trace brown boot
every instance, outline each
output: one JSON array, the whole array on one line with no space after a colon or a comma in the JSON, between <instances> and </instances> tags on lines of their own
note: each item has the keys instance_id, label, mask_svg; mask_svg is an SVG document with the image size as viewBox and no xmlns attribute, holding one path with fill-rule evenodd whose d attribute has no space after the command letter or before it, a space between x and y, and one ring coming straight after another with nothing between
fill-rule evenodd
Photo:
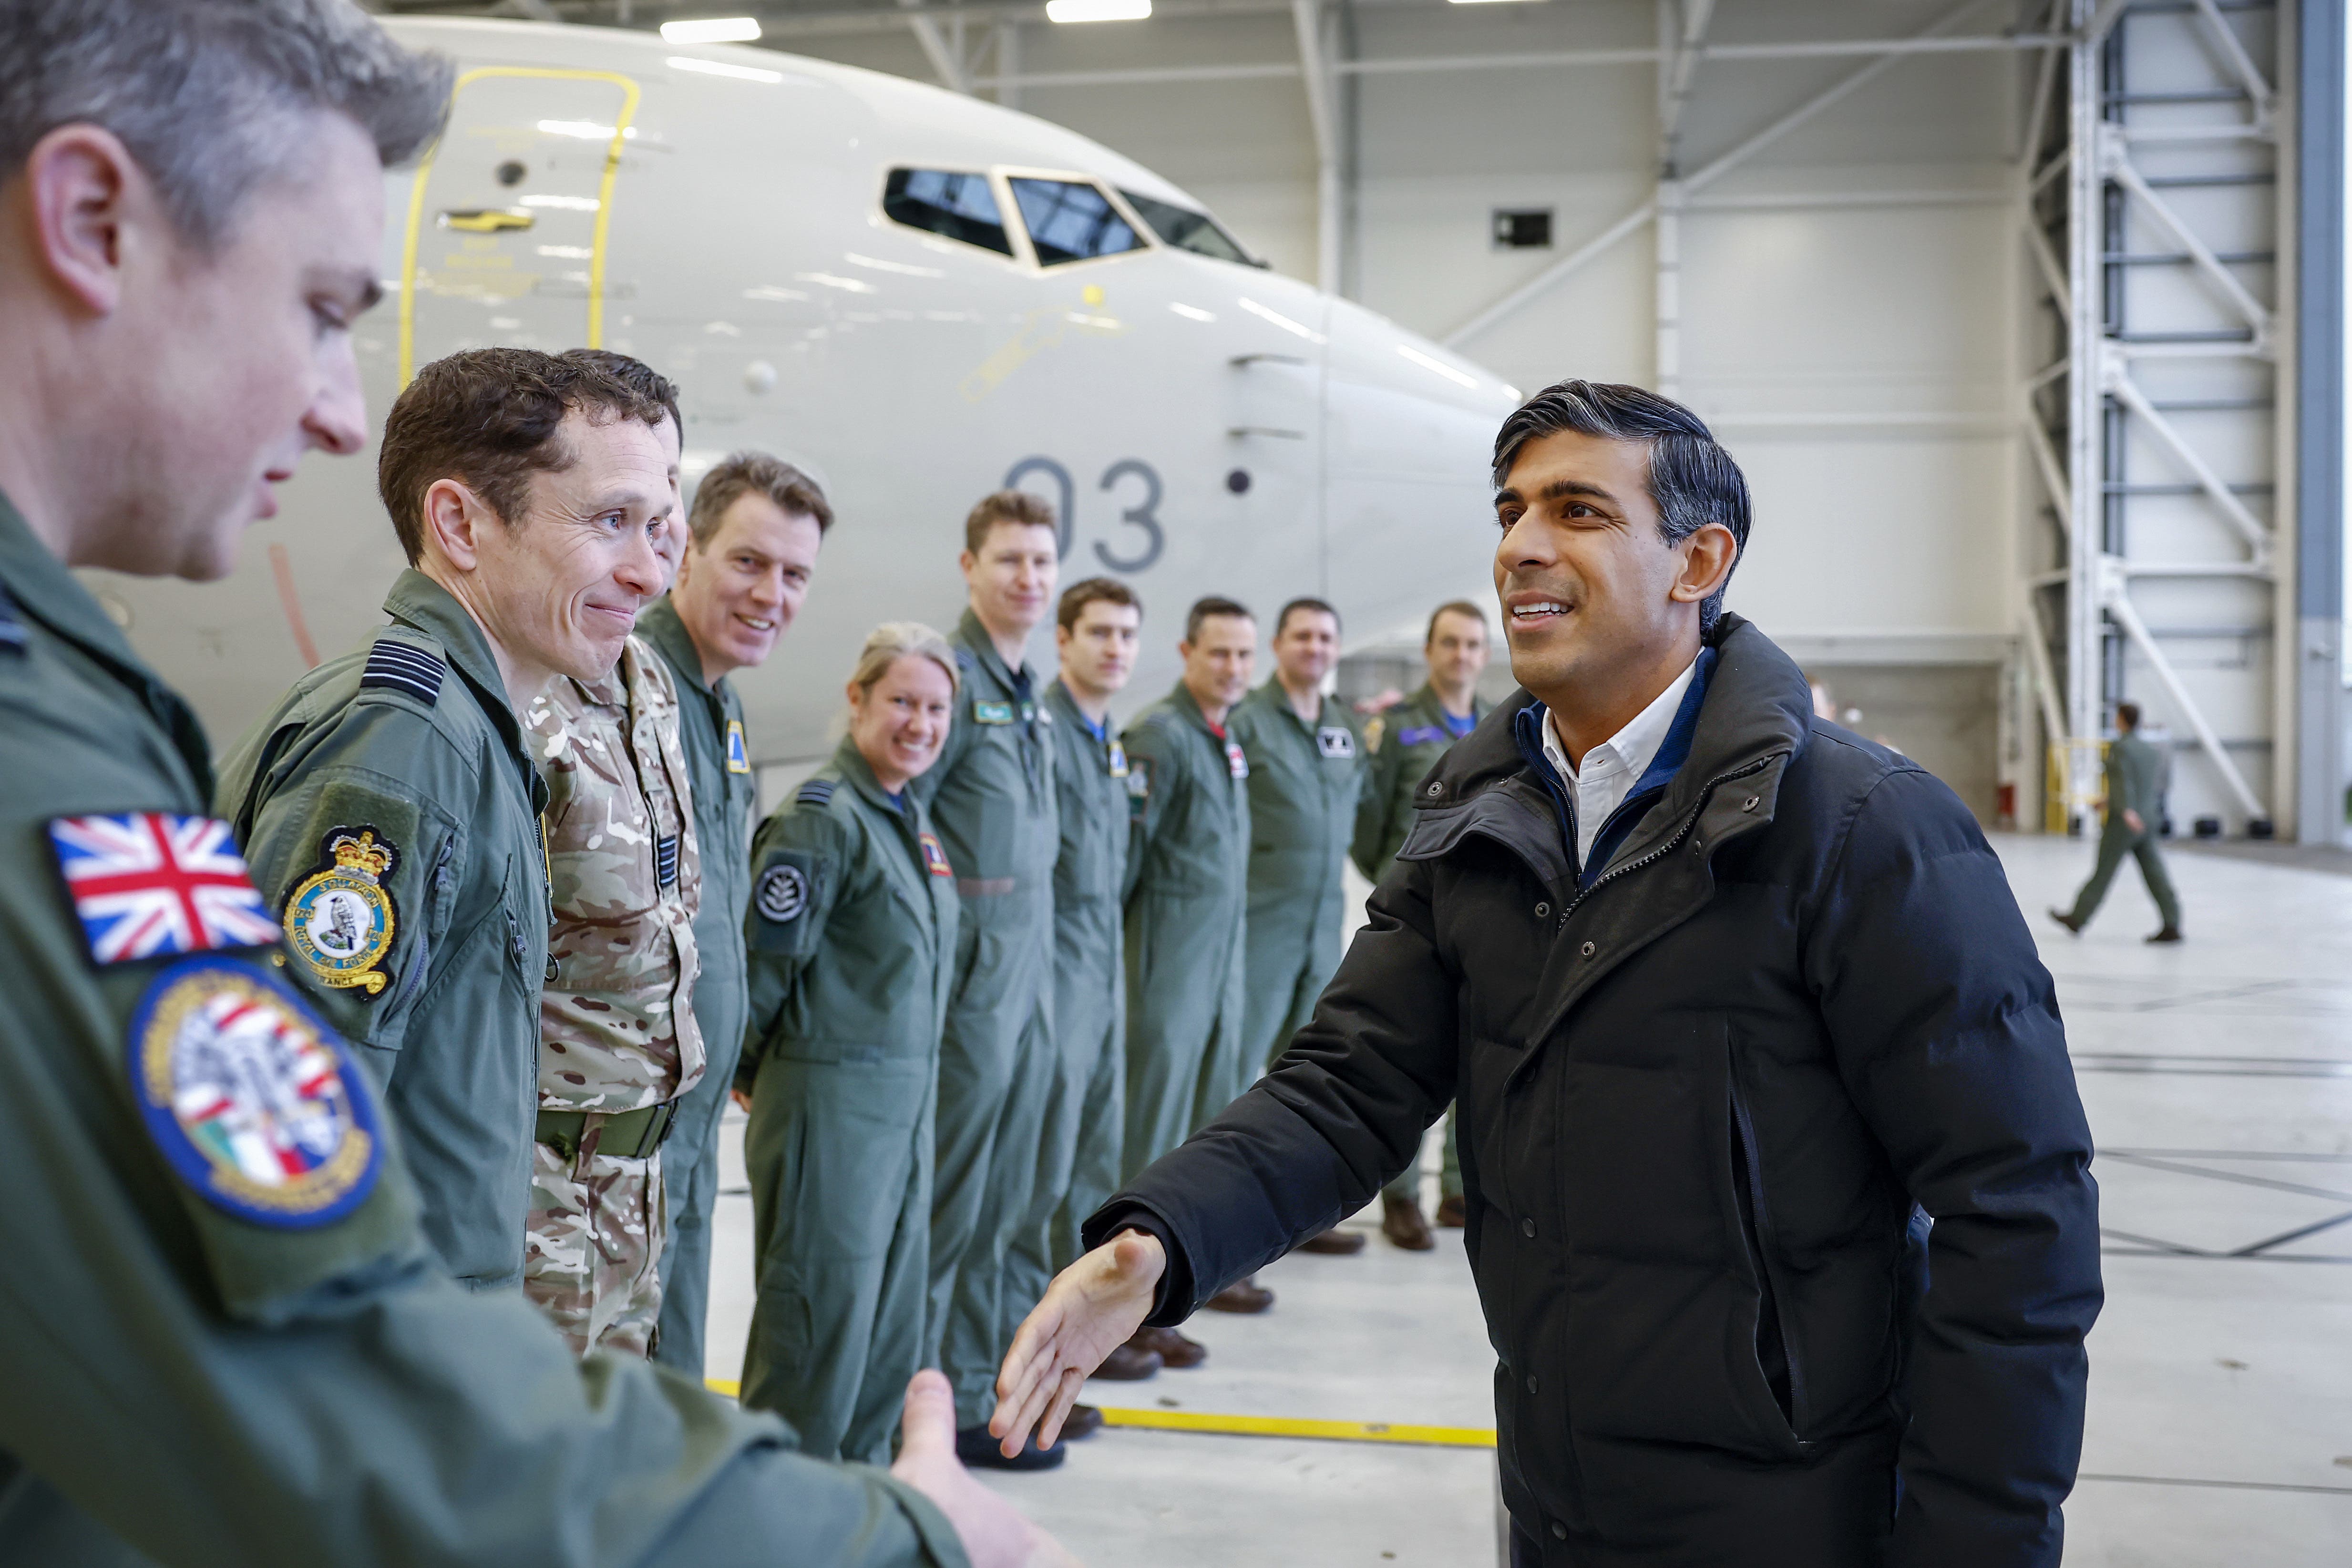
<instances>
[{"instance_id":1,"label":"brown boot","mask_svg":"<svg viewBox=\"0 0 2352 1568\"><path fill-rule=\"evenodd\" d=\"M1274 1292L1257 1283L1253 1275L1226 1287L1202 1303L1208 1309L1230 1313L1256 1314L1268 1311L1275 1302Z\"/></svg>"},{"instance_id":2,"label":"brown boot","mask_svg":"<svg viewBox=\"0 0 2352 1568\"><path fill-rule=\"evenodd\" d=\"M1433 1249L1435 1242L1416 1200L1383 1193L1382 1233L1395 1245L1404 1249L1421 1251Z\"/></svg>"},{"instance_id":3,"label":"brown boot","mask_svg":"<svg viewBox=\"0 0 2352 1568\"><path fill-rule=\"evenodd\" d=\"M1057 1441L1078 1440L1091 1436L1104 1426L1105 1419L1099 1408L1081 1403L1075 1404L1066 1417Z\"/></svg>"},{"instance_id":4,"label":"brown boot","mask_svg":"<svg viewBox=\"0 0 2352 1568\"><path fill-rule=\"evenodd\" d=\"M1334 1227L1318 1234L1298 1244L1295 1250L1325 1255L1349 1256L1360 1253L1365 1246L1365 1238L1360 1231L1348 1230Z\"/></svg>"},{"instance_id":5,"label":"brown boot","mask_svg":"<svg viewBox=\"0 0 2352 1568\"><path fill-rule=\"evenodd\" d=\"M1443 1196L1437 1210L1436 1222L1442 1228L1461 1228L1466 1226L1466 1202L1460 1193Z\"/></svg>"},{"instance_id":6,"label":"brown boot","mask_svg":"<svg viewBox=\"0 0 2352 1568\"><path fill-rule=\"evenodd\" d=\"M1188 1369L1201 1364L1207 1357L1207 1347L1172 1329L1149 1327L1139 1331L1127 1343L1130 1347L1156 1354L1166 1367L1178 1370Z\"/></svg>"},{"instance_id":7,"label":"brown boot","mask_svg":"<svg viewBox=\"0 0 2352 1568\"><path fill-rule=\"evenodd\" d=\"M1153 1350L1139 1348L1133 1339L1114 1348L1090 1376L1113 1381L1139 1381L1152 1377L1162 1368L1164 1359Z\"/></svg>"}]
</instances>

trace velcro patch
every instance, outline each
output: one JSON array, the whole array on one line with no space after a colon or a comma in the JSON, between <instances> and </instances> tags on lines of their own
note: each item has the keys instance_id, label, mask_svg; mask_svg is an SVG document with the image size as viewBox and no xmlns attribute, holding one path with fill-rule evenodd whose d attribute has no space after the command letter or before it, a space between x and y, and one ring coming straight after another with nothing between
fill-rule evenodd
<instances>
[{"instance_id":1,"label":"velcro patch","mask_svg":"<svg viewBox=\"0 0 2352 1568\"><path fill-rule=\"evenodd\" d=\"M295 955L319 982L331 988L354 989L372 999L383 992L390 979L380 966L391 950L397 927L397 912L386 882L399 862L402 852L391 840L380 837L373 826L331 828L321 839L321 864L289 892L283 912L285 936Z\"/></svg>"},{"instance_id":2,"label":"velcro patch","mask_svg":"<svg viewBox=\"0 0 2352 1568\"><path fill-rule=\"evenodd\" d=\"M1357 755L1354 735L1343 726L1326 726L1318 729L1317 737L1319 753L1325 759L1350 759Z\"/></svg>"},{"instance_id":3,"label":"velcro patch","mask_svg":"<svg viewBox=\"0 0 2352 1568\"><path fill-rule=\"evenodd\" d=\"M665 887L675 886L678 876L680 839L679 835L664 835L657 841L656 864L658 885Z\"/></svg>"},{"instance_id":4,"label":"velcro patch","mask_svg":"<svg viewBox=\"0 0 2352 1568\"><path fill-rule=\"evenodd\" d=\"M1109 742L1108 747L1108 759L1109 777L1125 779L1129 776L1129 767L1128 758L1122 744L1115 739Z\"/></svg>"},{"instance_id":5,"label":"velcro patch","mask_svg":"<svg viewBox=\"0 0 2352 1568\"><path fill-rule=\"evenodd\" d=\"M1014 721L1014 707L1011 703L974 701L973 716L976 723L993 726L1009 725Z\"/></svg>"},{"instance_id":6,"label":"velcro patch","mask_svg":"<svg viewBox=\"0 0 2352 1568\"><path fill-rule=\"evenodd\" d=\"M751 774L753 770L749 762L747 746L742 724L740 720L730 719L727 722L726 741L726 770L731 774Z\"/></svg>"},{"instance_id":7,"label":"velcro patch","mask_svg":"<svg viewBox=\"0 0 2352 1568\"><path fill-rule=\"evenodd\" d=\"M247 962L217 958L184 959L157 976L133 1016L128 1044L130 1080L149 1133L173 1168L215 1207L247 1222L281 1230L312 1228L341 1219L367 1198L381 1173L383 1139L373 1094L341 1040L282 982Z\"/></svg>"},{"instance_id":8,"label":"velcro patch","mask_svg":"<svg viewBox=\"0 0 2352 1568\"><path fill-rule=\"evenodd\" d=\"M1442 745L1449 743L1449 734L1441 726L1402 728L1396 737L1398 744L1406 748L1433 744Z\"/></svg>"},{"instance_id":9,"label":"velcro patch","mask_svg":"<svg viewBox=\"0 0 2352 1568\"><path fill-rule=\"evenodd\" d=\"M401 692L429 706L434 706L446 674L446 664L434 653L390 637L380 637L373 645L360 682L362 689L377 688Z\"/></svg>"},{"instance_id":10,"label":"velcro patch","mask_svg":"<svg viewBox=\"0 0 2352 1568\"><path fill-rule=\"evenodd\" d=\"M236 847L229 824L213 818L141 812L51 820L50 840L94 963L107 965L143 958L274 944L279 934Z\"/></svg>"},{"instance_id":11,"label":"velcro patch","mask_svg":"<svg viewBox=\"0 0 2352 1568\"><path fill-rule=\"evenodd\" d=\"M933 833L926 831L919 835L919 843L925 866L929 874L936 877L952 877L954 872L940 841Z\"/></svg>"},{"instance_id":12,"label":"velcro patch","mask_svg":"<svg viewBox=\"0 0 2352 1568\"><path fill-rule=\"evenodd\" d=\"M1228 764L1230 777L1237 780L1248 779L1250 770L1245 753L1238 742L1229 738L1223 742L1225 758Z\"/></svg>"},{"instance_id":13,"label":"velcro patch","mask_svg":"<svg viewBox=\"0 0 2352 1568\"><path fill-rule=\"evenodd\" d=\"M778 862L761 873L754 886L753 905L761 916L772 924L784 925L797 920L809 906L811 891L807 874L801 867L786 862Z\"/></svg>"}]
</instances>

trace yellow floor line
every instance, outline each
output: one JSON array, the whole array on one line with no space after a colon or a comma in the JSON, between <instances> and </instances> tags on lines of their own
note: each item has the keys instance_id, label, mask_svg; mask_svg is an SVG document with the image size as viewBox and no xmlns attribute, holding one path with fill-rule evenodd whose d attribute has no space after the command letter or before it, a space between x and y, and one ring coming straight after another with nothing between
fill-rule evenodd
<instances>
[{"instance_id":1,"label":"yellow floor line","mask_svg":"<svg viewBox=\"0 0 2352 1568\"><path fill-rule=\"evenodd\" d=\"M1494 1429L1334 1420L1318 1420L1165 1409L1100 1406L1106 1426L1219 1435L1305 1438L1338 1441L1489 1448L1496 1446ZM708 1387L729 1397L740 1397L740 1382L707 1378Z\"/></svg>"}]
</instances>

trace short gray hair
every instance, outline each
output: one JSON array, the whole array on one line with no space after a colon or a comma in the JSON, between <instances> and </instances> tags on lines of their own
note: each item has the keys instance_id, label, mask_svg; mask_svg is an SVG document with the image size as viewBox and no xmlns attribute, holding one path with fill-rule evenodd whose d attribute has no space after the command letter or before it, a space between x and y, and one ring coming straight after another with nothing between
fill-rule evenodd
<instances>
[{"instance_id":1,"label":"short gray hair","mask_svg":"<svg viewBox=\"0 0 2352 1568\"><path fill-rule=\"evenodd\" d=\"M805 515L816 520L821 536L829 530L835 515L820 486L801 468L768 454L739 450L714 465L698 484L688 511L688 529L697 550L706 549L716 535L727 510L744 494L761 493L787 515Z\"/></svg>"},{"instance_id":2,"label":"short gray hair","mask_svg":"<svg viewBox=\"0 0 2352 1568\"><path fill-rule=\"evenodd\" d=\"M961 674L953 650L940 633L925 624L910 622L882 622L870 633L863 648L850 684L867 694L899 659L911 656L929 658L947 673L952 694L961 690Z\"/></svg>"},{"instance_id":3,"label":"short gray hair","mask_svg":"<svg viewBox=\"0 0 2352 1568\"><path fill-rule=\"evenodd\" d=\"M312 143L297 122L310 112L342 113L369 136L386 167L415 158L438 134L447 111L453 68L444 57L408 51L350 0L0 0L0 183L14 178L41 139L61 126L88 122L115 134L154 183L183 239L209 251L225 236L240 204L258 185L289 171Z\"/></svg>"}]
</instances>

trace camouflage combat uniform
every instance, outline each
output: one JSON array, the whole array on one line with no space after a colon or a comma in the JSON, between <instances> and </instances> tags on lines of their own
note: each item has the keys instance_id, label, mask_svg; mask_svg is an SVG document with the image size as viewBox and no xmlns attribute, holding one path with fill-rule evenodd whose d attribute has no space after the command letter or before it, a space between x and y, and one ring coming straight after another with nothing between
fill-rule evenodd
<instances>
[{"instance_id":1,"label":"camouflage combat uniform","mask_svg":"<svg viewBox=\"0 0 2352 1568\"><path fill-rule=\"evenodd\" d=\"M541 995L538 1119L524 1289L581 1354L598 1348L648 1354L660 1309L659 1262L667 1232L660 1149L677 1097L700 1079L706 1055L690 998L698 960L693 929L701 879L675 685L662 662L633 637L613 672L594 685L559 676L530 707L526 727L552 798L546 817L554 915L551 981Z\"/></svg>"}]
</instances>

